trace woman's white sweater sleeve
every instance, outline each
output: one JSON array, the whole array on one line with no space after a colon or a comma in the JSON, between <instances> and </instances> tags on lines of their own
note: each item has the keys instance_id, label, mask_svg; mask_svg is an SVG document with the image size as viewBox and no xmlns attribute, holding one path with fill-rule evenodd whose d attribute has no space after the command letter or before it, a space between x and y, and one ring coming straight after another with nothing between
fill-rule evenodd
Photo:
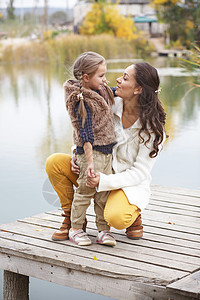
<instances>
[{"instance_id":1,"label":"woman's white sweater sleeve","mask_svg":"<svg viewBox=\"0 0 200 300\"><path fill-rule=\"evenodd\" d=\"M99 184L97 190L97 192L112 190L118 189L126 187L138 185L139 184L147 178L149 179L151 170L157 158L158 157L152 158L149 157L150 149L145 146L144 144L140 144L139 151L135 161L131 167L122 172L113 174L107 175L100 173L100 179Z\"/></svg>"}]
</instances>

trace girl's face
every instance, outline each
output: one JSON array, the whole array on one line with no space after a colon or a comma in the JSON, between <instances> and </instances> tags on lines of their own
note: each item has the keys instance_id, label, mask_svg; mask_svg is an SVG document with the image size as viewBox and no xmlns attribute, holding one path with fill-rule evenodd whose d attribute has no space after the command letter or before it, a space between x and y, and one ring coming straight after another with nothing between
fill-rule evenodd
<instances>
[{"instance_id":1,"label":"girl's face","mask_svg":"<svg viewBox=\"0 0 200 300\"><path fill-rule=\"evenodd\" d=\"M104 82L106 82L106 78L105 75L107 70L106 65L105 63L100 63L102 64L99 64L97 71L96 70L95 74L88 76L88 79L86 83L86 87L92 90L99 90L101 85L103 85Z\"/></svg>"},{"instance_id":2,"label":"girl's face","mask_svg":"<svg viewBox=\"0 0 200 300\"><path fill-rule=\"evenodd\" d=\"M134 65L130 65L132 66L127 67L121 77L117 78L117 88L115 94L120 97L124 99L130 99L136 96L141 93L141 88L137 83L135 79L135 72Z\"/></svg>"}]
</instances>

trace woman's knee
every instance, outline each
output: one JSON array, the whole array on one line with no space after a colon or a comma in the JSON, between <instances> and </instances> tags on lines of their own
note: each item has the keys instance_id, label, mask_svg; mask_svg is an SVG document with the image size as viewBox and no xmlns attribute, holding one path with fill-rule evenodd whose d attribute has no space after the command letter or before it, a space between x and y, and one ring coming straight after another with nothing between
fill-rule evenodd
<instances>
[{"instance_id":1,"label":"woman's knee","mask_svg":"<svg viewBox=\"0 0 200 300\"><path fill-rule=\"evenodd\" d=\"M60 154L56 153L51 155L46 159L46 164L45 168L46 172L48 175L52 173L52 172L55 167L56 162L57 160L57 156Z\"/></svg>"},{"instance_id":2,"label":"woman's knee","mask_svg":"<svg viewBox=\"0 0 200 300\"><path fill-rule=\"evenodd\" d=\"M129 213L113 209L109 211L107 210L104 211L104 217L106 221L110 226L115 228L119 230L124 229L128 227L131 221L132 215Z\"/></svg>"},{"instance_id":3,"label":"woman's knee","mask_svg":"<svg viewBox=\"0 0 200 300\"><path fill-rule=\"evenodd\" d=\"M70 169L70 167L71 155L66 154L62 153L54 153L47 158L46 163L46 168L45 168L48 175L53 173L57 173L60 172L63 168L66 169Z\"/></svg>"}]
</instances>

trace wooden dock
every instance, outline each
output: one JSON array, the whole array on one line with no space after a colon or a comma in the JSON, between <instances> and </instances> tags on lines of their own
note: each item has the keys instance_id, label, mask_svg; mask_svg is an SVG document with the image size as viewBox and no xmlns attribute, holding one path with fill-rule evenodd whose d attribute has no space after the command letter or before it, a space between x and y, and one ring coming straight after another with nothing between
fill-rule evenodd
<instances>
[{"instance_id":1,"label":"wooden dock","mask_svg":"<svg viewBox=\"0 0 200 300\"><path fill-rule=\"evenodd\" d=\"M95 238L97 233L94 221L94 214L92 204L87 212L88 224L87 231L94 243L87 247L78 247L69 241L57 242L51 241L51 235L60 225L63 219L60 215L61 210L44 213L8 224L0 225L0 268L4 270L4 300L23 300L28 299L28 282L29 276L67 286L111 297L115 299L150 300L175 300L200 299L200 191L172 188L157 186L152 186L152 194L150 203L142 216L144 228L144 237L139 240L130 240L125 236L124 231L112 230L117 241L117 246L113 248L95 244Z\"/></svg>"},{"instance_id":2,"label":"wooden dock","mask_svg":"<svg viewBox=\"0 0 200 300\"><path fill-rule=\"evenodd\" d=\"M165 49L158 51L158 55L161 56L176 57L184 57L188 56L189 52L186 50L172 50Z\"/></svg>"}]
</instances>

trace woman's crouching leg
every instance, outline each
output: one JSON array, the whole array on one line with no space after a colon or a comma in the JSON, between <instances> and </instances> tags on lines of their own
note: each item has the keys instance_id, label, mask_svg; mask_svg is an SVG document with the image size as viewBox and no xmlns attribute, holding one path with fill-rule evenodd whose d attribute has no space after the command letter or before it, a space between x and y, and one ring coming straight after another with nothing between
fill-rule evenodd
<instances>
[{"instance_id":1,"label":"woman's crouching leg","mask_svg":"<svg viewBox=\"0 0 200 300\"><path fill-rule=\"evenodd\" d=\"M55 153L48 157L46 161L46 171L50 181L60 200L61 206L63 210L70 210L73 199L74 192L73 185L73 184L77 186L76 179L77 181L78 176L71 171L71 155L66 154L62 153Z\"/></svg>"},{"instance_id":2,"label":"woman's crouching leg","mask_svg":"<svg viewBox=\"0 0 200 300\"><path fill-rule=\"evenodd\" d=\"M134 222L138 223L138 219L141 218L140 214L140 210L137 206L130 204L123 190L120 189L118 190L111 191L111 192L107 200L106 207L105 205L104 215L105 219L110 226L120 230L125 228L129 229L128 228L134 225ZM141 237L141 232L139 237L137 238ZM142 232L143 234L143 229Z\"/></svg>"},{"instance_id":3,"label":"woman's crouching leg","mask_svg":"<svg viewBox=\"0 0 200 300\"><path fill-rule=\"evenodd\" d=\"M74 193L73 184L77 186L77 181L78 175L72 173L71 168L71 155L59 153L57 153L48 157L46 161L46 171L50 181L60 200L61 206L64 211L63 215L64 219L60 229L53 233L52 239L56 241L64 240L68 239L69 230L71 226L70 216L71 214L71 207L73 199Z\"/></svg>"}]
</instances>

